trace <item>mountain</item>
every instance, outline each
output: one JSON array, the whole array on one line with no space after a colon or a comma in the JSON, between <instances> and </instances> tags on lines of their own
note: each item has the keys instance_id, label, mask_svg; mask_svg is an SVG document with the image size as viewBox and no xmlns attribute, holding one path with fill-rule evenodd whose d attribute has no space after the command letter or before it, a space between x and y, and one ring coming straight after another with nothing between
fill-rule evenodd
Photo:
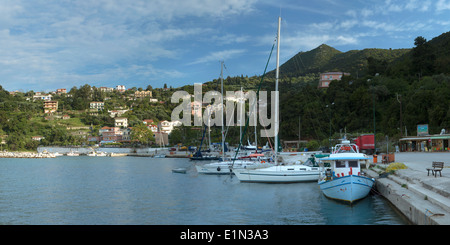
<instances>
[{"instance_id":1,"label":"mountain","mask_svg":"<svg viewBox=\"0 0 450 245\"><path fill-rule=\"evenodd\" d=\"M342 54L342 52L336 49L325 44L323 44L318 47L310 51L304 52L300 52L294 56L286 62L280 66L280 71L282 71L284 76L296 76L319 72L335 57Z\"/></svg>"},{"instance_id":2,"label":"mountain","mask_svg":"<svg viewBox=\"0 0 450 245\"><path fill-rule=\"evenodd\" d=\"M325 44L323 44L314 49L306 52L300 52L280 66L280 77L292 77L303 76L307 74L334 71L348 72L357 77L367 73L369 66L368 58L374 60L380 63L388 64L392 62L410 51L410 49L378 49L374 48L359 50L351 50L346 52L342 52ZM274 71L270 71L267 76L274 76Z\"/></svg>"}]
</instances>

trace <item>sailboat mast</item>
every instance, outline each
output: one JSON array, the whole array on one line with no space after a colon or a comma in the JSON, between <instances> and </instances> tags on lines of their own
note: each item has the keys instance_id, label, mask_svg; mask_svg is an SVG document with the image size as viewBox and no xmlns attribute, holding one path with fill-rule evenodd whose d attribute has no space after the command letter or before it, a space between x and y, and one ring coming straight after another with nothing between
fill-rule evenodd
<instances>
[{"instance_id":1,"label":"sailboat mast","mask_svg":"<svg viewBox=\"0 0 450 245\"><path fill-rule=\"evenodd\" d=\"M279 63L280 43L280 35L281 21L281 17L279 17L278 20L278 25L277 42L277 46L276 67L276 76L275 89L276 93L275 102L274 124L275 130L275 166L278 162L277 163L278 150L278 142L279 122L278 120L279 118L278 112L279 108L279 101L278 90L279 70Z\"/></svg>"},{"instance_id":2,"label":"sailboat mast","mask_svg":"<svg viewBox=\"0 0 450 245\"><path fill-rule=\"evenodd\" d=\"M224 128L224 117L223 112L224 114L224 104L223 106L224 101L223 97L224 93L223 92L223 66L224 62L222 60L221 62L221 72L220 76L221 84L221 90L222 98L221 105L222 111L221 109L222 127L221 133L222 135L222 161L225 161L225 149Z\"/></svg>"}]
</instances>

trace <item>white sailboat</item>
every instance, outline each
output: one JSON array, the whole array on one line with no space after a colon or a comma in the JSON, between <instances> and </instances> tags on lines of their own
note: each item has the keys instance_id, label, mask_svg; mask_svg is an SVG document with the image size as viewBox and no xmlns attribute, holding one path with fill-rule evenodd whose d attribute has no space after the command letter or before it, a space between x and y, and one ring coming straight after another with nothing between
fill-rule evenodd
<instances>
[{"instance_id":1,"label":"white sailboat","mask_svg":"<svg viewBox=\"0 0 450 245\"><path fill-rule=\"evenodd\" d=\"M237 178L242 182L253 182L276 183L290 183L294 182L317 181L319 177L319 168L314 166L298 165L278 165L278 130L274 130L276 131L275 140L275 166L271 166L266 168L248 169L249 168L232 169ZM280 39L281 17L279 17L278 22L277 47L276 76L275 91L278 91L279 65ZM279 101L277 97L275 101L274 125L276 129L278 129L279 124L278 119Z\"/></svg>"},{"instance_id":2,"label":"white sailboat","mask_svg":"<svg viewBox=\"0 0 450 245\"><path fill-rule=\"evenodd\" d=\"M263 161L243 160L244 159L238 160L226 159L225 154L225 139L224 122L224 118L222 115L222 159L221 161L209 163L201 165L197 165L195 166L198 173L203 174L232 174L234 169L252 169L260 167L268 166L266 161L262 160ZM221 78L222 96L223 94L223 62L221 62ZM222 103L223 106L223 100Z\"/></svg>"},{"instance_id":3,"label":"white sailboat","mask_svg":"<svg viewBox=\"0 0 450 245\"><path fill-rule=\"evenodd\" d=\"M160 153L158 154L154 153L156 154L152 157L155 158L166 158L166 154L165 154L162 152L163 148L163 143L164 145L163 141L164 142L162 133L160 132L158 133L161 135L159 135ZM157 153L157 150L156 151Z\"/></svg>"}]
</instances>

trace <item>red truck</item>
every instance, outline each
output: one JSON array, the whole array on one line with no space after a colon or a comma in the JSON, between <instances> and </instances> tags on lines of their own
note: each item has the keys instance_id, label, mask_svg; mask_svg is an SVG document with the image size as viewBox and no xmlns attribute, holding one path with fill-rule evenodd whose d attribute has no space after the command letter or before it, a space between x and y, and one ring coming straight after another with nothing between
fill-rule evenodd
<instances>
[{"instance_id":1,"label":"red truck","mask_svg":"<svg viewBox=\"0 0 450 245\"><path fill-rule=\"evenodd\" d=\"M368 134L364 135L361 135L359 136L354 140L356 145L359 147L359 151L366 154L371 155L374 153L374 135L372 134Z\"/></svg>"}]
</instances>

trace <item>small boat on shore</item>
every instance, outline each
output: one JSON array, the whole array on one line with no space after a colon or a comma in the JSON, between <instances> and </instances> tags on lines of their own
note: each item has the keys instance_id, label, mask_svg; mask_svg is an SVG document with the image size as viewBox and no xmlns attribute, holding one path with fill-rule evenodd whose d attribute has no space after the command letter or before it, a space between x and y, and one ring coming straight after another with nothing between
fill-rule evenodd
<instances>
[{"instance_id":1,"label":"small boat on shore","mask_svg":"<svg viewBox=\"0 0 450 245\"><path fill-rule=\"evenodd\" d=\"M94 151L87 154L89 156L107 156L107 153L105 152L100 152Z\"/></svg>"},{"instance_id":2,"label":"small boat on shore","mask_svg":"<svg viewBox=\"0 0 450 245\"><path fill-rule=\"evenodd\" d=\"M364 176L361 170L361 161L365 161L367 167L369 158L366 154L360 153L357 145L351 143L347 140L343 140L341 144L337 144L332 153L329 157L322 158L319 164L321 167L321 173L318 182L319 187L325 196L329 198L343 201L351 204L358 200L365 198L370 191L375 181L374 179Z\"/></svg>"},{"instance_id":3,"label":"small boat on shore","mask_svg":"<svg viewBox=\"0 0 450 245\"><path fill-rule=\"evenodd\" d=\"M81 155L77 152L71 151L70 152L65 155L67 156L77 156Z\"/></svg>"}]
</instances>

